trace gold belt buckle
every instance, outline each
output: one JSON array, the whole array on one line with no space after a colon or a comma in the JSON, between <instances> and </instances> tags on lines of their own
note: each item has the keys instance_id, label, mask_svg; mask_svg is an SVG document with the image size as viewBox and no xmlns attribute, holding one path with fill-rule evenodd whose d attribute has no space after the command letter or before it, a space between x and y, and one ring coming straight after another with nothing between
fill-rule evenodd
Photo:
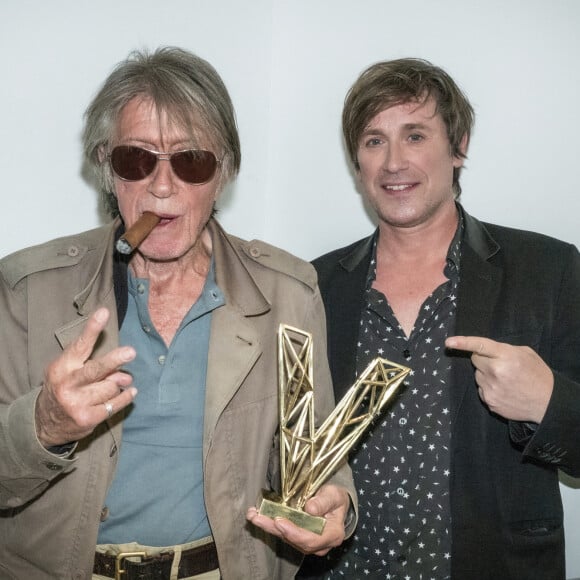
<instances>
[{"instance_id":1,"label":"gold belt buckle","mask_svg":"<svg viewBox=\"0 0 580 580\"><path fill-rule=\"evenodd\" d=\"M115 569L115 580L122 580L122 575L127 571L122 568L122 561L129 557L139 557L143 558L148 554L145 552L121 552L116 556Z\"/></svg>"}]
</instances>

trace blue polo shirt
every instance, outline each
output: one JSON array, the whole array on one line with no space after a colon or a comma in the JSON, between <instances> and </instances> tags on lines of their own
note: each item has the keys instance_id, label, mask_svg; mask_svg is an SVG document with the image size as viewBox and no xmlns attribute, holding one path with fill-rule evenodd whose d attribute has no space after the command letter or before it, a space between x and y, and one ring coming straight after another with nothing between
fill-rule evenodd
<instances>
[{"instance_id":1,"label":"blue polo shirt","mask_svg":"<svg viewBox=\"0 0 580 580\"><path fill-rule=\"evenodd\" d=\"M133 376L133 382L139 391L125 418L118 468L106 501L110 516L100 525L98 544L135 542L151 546L168 546L185 543L211 535L203 495L203 428L207 362L212 311L225 303L224 296L216 284L213 262L201 295L183 320L169 348L155 329L148 311L149 283L147 279L134 278L128 269L128 308L120 330L120 344L134 346L138 356L124 368Z\"/></svg>"}]
</instances>

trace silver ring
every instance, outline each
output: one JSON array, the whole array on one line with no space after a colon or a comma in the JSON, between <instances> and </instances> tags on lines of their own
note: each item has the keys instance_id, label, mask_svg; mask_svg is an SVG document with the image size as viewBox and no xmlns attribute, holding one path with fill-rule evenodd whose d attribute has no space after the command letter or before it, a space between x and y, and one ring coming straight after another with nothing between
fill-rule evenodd
<instances>
[{"instance_id":1,"label":"silver ring","mask_svg":"<svg viewBox=\"0 0 580 580\"><path fill-rule=\"evenodd\" d=\"M104 405L107 412L107 418L111 418L113 414L113 406L110 402L106 402L102 404Z\"/></svg>"}]
</instances>

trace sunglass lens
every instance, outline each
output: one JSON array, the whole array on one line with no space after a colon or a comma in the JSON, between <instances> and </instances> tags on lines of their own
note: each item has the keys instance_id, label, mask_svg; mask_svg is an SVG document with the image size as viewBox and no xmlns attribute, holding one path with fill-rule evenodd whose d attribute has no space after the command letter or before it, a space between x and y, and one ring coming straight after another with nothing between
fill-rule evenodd
<instances>
[{"instance_id":1,"label":"sunglass lens","mask_svg":"<svg viewBox=\"0 0 580 580\"><path fill-rule=\"evenodd\" d=\"M179 152L172 155L171 160L173 169L178 177L184 181L194 184L200 184L205 183L211 179L215 173L217 165L217 160L215 156L212 152L203 150L189 150L187 151Z\"/></svg>"},{"instance_id":2,"label":"sunglass lens","mask_svg":"<svg viewBox=\"0 0 580 580\"><path fill-rule=\"evenodd\" d=\"M157 161L156 155L142 148L130 146L119 146L114 148L111 154L111 165L116 174L123 179L131 181L137 181L143 179L152 173Z\"/></svg>"}]
</instances>

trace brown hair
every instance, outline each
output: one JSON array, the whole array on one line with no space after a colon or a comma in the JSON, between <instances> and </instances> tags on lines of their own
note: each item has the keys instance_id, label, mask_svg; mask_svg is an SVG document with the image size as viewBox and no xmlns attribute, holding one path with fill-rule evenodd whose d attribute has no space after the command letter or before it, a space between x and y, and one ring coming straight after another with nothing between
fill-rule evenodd
<instances>
[{"instance_id":1,"label":"brown hair","mask_svg":"<svg viewBox=\"0 0 580 580\"><path fill-rule=\"evenodd\" d=\"M359 77L347 94L342 114L343 133L349 157L355 168L359 169L357 155L360 137L373 117L385 109L392 106L412 101L423 102L432 97L436 103L436 113L440 114L446 126L452 156L466 158L461 146L462 141L466 136L468 144L474 122L474 111L467 98L450 76L442 69L425 60L413 58L405 58L376 63L365 70ZM453 181L453 189L457 199L460 194L459 176L461 168L454 168Z\"/></svg>"}]
</instances>

